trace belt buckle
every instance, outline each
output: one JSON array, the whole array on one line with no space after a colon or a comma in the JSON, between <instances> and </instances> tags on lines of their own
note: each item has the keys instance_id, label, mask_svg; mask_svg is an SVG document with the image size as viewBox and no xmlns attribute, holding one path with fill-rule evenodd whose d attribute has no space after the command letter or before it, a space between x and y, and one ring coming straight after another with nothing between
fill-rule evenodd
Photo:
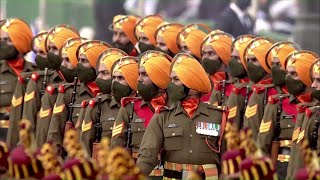
<instances>
[{"instance_id":1,"label":"belt buckle","mask_svg":"<svg viewBox=\"0 0 320 180\"><path fill-rule=\"evenodd\" d=\"M153 169L158 169L163 170L164 169L163 165L159 165L159 164Z\"/></svg>"},{"instance_id":2,"label":"belt buckle","mask_svg":"<svg viewBox=\"0 0 320 180\"><path fill-rule=\"evenodd\" d=\"M183 170L182 173L182 179L185 180L191 180L192 176L195 172L191 171Z\"/></svg>"}]
</instances>

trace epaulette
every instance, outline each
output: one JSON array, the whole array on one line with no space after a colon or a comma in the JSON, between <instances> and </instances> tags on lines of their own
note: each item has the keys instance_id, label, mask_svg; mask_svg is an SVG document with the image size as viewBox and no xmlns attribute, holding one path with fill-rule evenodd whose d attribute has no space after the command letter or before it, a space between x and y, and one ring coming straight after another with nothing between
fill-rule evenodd
<instances>
[{"instance_id":1,"label":"epaulette","mask_svg":"<svg viewBox=\"0 0 320 180\"><path fill-rule=\"evenodd\" d=\"M306 108L309 106L301 103L297 104L296 106L298 113L304 113L306 109Z\"/></svg>"},{"instance_id":2,"label":"epaulette","mask_svg":"<svg viewBox=\"0 0 320 180\"><path fill-rule=\"evenodd\" d=\"M232 92L237 95L242 94L242 91L246 91L246 86L241 87L237 87L233 86L232 88Z\"/></svg>"},{"instance_id":3,"label":"epaulette","mask_svg":"<svg viewBox=\"0 0 320 180\"><path fill-rule=\"evenodd\" d=\"M227 106L220 106L209 104L207 104L209 109L213 109L223 111L227 111L228 110Z\"/></svg>"},{"instance_id":4,"label":"epaulette","mask_svg":"<svg viewBox=\"0 0 320 180\"><path fill-rule=\"evenodd\" d=\"M312 116L313 112L310 108L306 108L305 111L306 116L309 118Z\"/></svg>"},{"instance_id":5,"label":"epaulette","mask_svg":"<svg viewBox=\"0 0 320 180\"><path fill-rule=\"evenodd\" d=\"M18 81L20 84L24 84L25 82L25 78L21 76L18 76Z\"/></svg>"},{"instance_id":6,"label":"epaulette","mask_svg":"<svg viewBox=\"0 0 320 180\"><path fill-rule=\"evenodd\" d=\"M260 85L253 85L252 87L252 91L257 94L265 93L264 92L267 87L268 88L274 87L274 85L272 84L264 85L258 84Z\"/></svg>"},{"instance_id":7,"label":"epaulette","mask_svg":"<svg viewBox=\"0 0 320 180\"><path fill-rule=\"evenodd\" d=\"M81 103L81 107L84 108L86 107L88 103L87 100L83 100Z\"/></svg>"},{"instance_id":8,"label":"epaulette","mask_svg":"<svg viewBox=\"0 0 320 180\"><path fill-rule=\"evenodd\" d=\"M59 85L58 91L60 92L58 93L64 93L65 91L65 87L62 83L62 85Z\"/></svg>"},{"instance_id":9,"label":"epaulette","mask_svg":"<svg viewBox=\"0 0 320 180\"><path fill-rule=\"evenodd\" d=\"M92 109L95 105L96 101L93 99L92 98L89 102L89 105Z\"/></svg>"},{"instance_id":10,"label":"epaulette","mask_svg":"<svg viewBox=\"0 0 320 180\"><path fill-rule=\"evenodd\" d=\"M128 103L133 102L140 100L143 100L141 98L137 97L125 97L121 99L121 106L124 107L128 104Z\"/></svg>"},{"instance_id":11,"label":"epaulette","mask_svg":"<svg viewBox=\"0 0 320 180\"><path fill-rule=\"evenodd\" d=\"M155 112L159 114L161 111L169 110L170 109L166 106L158 106L155 108Z\"/></svg>"},{"instance_id":12,"label":"epaulette","mask_svg":"<svg viewBox=\"0 0 320 180\"><path fill-rule=\"evenodd\" d=\"M46 88L46 91L51 95L52 95L55 89L52 85L48 85Z\"/></svg>"},{"instance_id":13,"label":"epaulette","mask_svg":"<svg viewBox=\"0 0 320 180\"><path fill-rule=\"evenodd\" d=\"M270 104L274 104L278 103L280 99L286 98L290 96L289 94L275 94L277 95L272 95L268 97L268 103Z\"/></svg>"},{"instance_id":14,"label":"epaulette","mask_svg":"<svg viewBox=\"0 0 320 180\"><path fill-rule=\"evenodd\" d=\"M31 78L34 82L38 82L37 81L39 78L39 76L37 72L33 72L31 76Z\"/></svg>"}]
</instances>

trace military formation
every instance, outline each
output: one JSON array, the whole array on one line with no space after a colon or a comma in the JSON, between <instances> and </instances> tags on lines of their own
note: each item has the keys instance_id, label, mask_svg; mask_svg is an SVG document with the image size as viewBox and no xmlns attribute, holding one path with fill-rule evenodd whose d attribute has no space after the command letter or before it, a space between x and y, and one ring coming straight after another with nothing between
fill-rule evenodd
<instances>
[{"instance_id":1,"label":"military formation","mask_svg":"<svg viewBox=\"0 0 320 180\"><path fill-rule=\"evenodd\" d=\"M185 25L169 22L159 15L140 17L132 15L116 15L108 28L113 32L112 43L82 38L76 28L65 24L56 25L47 31L42 31L34 36L28 24L19 18L10 18L0 22L0 179L42 179L46 180L111 179L117 180L164 179L239 179L247 180L268 179L320 179L320 165L319 161L320 147L319 129L320 119L320 62L319 55L310 51L301 49L297 44L287 41L276 42L271 39L248 34L235 37L218 29L212 29L204 24L193 24ZM26 61L23 56L32 50L36 55L34 64Z\"/></svg>"}]
</instances>

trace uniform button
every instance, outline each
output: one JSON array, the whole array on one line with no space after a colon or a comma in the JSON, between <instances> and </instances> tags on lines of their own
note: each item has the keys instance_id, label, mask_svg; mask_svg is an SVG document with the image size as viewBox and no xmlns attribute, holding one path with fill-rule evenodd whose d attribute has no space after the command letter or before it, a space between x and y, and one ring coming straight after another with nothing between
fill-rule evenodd
<instances>
[{"instance_id":1,"label":"uniform button","mask_svg":"<svg viewBox=\"0 0 320 180\"><path fill-rule=\"evenodd\" d=\"M172 136L175 136L175 133L172 133Z\"/></svg>"},{"instance_id":2,"label":"uniform button","mask_svg":"<svg viewBox=\"0 0 320 180\"><path fill-rule=\"evenodd\" d=\"M192 150L188 151L191 153L192 153Z\"/></svg>"},{"instance_id":3,"label":"uniform button","mask_svg":"<svg viewBox=\"0 0 320 180\"><path fill-rule=\"evenodd\" d=\"M189 135L191 139L192 135L192 134Z\"/></svg>"},{"instance_id":4,"label":"uniform button","mask_svg":"<svg viewBox=\"0 0 320 180\"><path fill-rule=\"evenodd\" d=\"M1 89L1 93L4 93L6 91L2 90Z\"/></svg>"},{"instance_id":5,"label":"uniform button","mask_svg":"<svg viewBox=\"0 0 320 180\"><path fill-rule=\"evenodd\" d=\"M79 113L77 113L76 116L79 116Z\"/></svg>"},{"instance_id":6,"label":"uniform button","mask_svg":"<svg viewBox=\"0 0 320 180\"><path fill-rule=\"evenodd\" d=\"M136 129L139 131L140 131L140 128Z\"/></svg>"},{"instance_id":7,"label":"uniform button","mask_svg":"<svg viewBox=\"0 0 320 180\"><path fill-rule=\"evenodd\" d=\"M113 127L110 127L110 130L113 130Z\"/></svg>"},{"instance_id":8,"label":"uniform button","mask_svg":"<svg viewBox=\"0 0 320 180\"><path fill-rule=\"evenodd\" d=\"M288 126L289 127L291 127L290 123Z\"/></svg>"}]
</instances>

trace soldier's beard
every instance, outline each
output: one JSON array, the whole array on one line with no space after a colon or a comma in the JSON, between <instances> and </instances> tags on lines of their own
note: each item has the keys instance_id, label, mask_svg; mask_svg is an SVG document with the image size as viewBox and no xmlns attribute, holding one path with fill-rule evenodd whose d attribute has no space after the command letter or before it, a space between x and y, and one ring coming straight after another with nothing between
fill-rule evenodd
<instances>
[{"instance_id":1,"label":"soldier's beard","mask_svg":"<svg viewBox=\"0 0 320 180\"><path fill-rule=\"evenodd\" d=\"M128 54L130 54L132 51L134 47L132 43L130 42L126 44L122 44L118 42L113 42L112 45L114 47L122 50Z\"/></svg>"}]
</instances>

